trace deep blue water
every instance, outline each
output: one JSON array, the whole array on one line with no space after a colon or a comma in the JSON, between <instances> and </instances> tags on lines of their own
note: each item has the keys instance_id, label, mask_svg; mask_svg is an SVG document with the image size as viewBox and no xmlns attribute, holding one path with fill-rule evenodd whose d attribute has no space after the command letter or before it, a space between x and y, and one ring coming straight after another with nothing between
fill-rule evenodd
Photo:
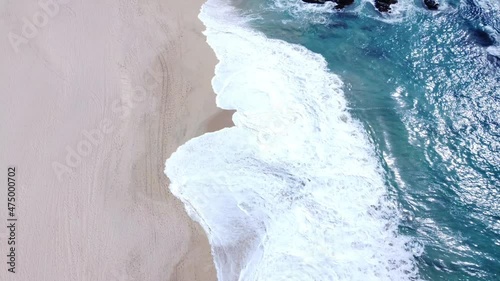
<instances>
[{"instance_id":1,"label":"deep blue water","mask_svg":"<svg viewBox=\"0 0 500 281\"><path fill-rule=\"evenodd\" d=\"M236 4L244 13L253 17L252 26L269 37L303 45L312 51L323 55L328 62L330 70L342 79L351 114L361 120L376 145L379 158L387 172L387 184L392 197L404 215L400 225L400 232L412 237L425 248L421 256L416 257L420 275L425 280L500 280L500 60L491 50L500 45L500 4L494 0L473 1L469 0L441 2L441 9L437 12L427 11L420 1L409 1L397 3L395 12L388 15L378 14L371 3L358 1L343 11L335 11L329 6L321 8L295 0L247 0Z\"/></svg>"}]
</instances>

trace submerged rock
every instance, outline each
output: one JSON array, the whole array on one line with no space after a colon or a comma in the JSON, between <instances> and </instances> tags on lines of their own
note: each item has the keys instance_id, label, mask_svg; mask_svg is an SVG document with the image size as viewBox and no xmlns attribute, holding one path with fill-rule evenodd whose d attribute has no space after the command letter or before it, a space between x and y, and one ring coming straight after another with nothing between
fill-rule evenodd
<instances>
[{"instance_id":1,"label":"submerged rock","mask_svg":"<svg viewBox=\"0 0 500 281\"><path fill-rule=\"evenodd\" d=\"M491 46L495 44L495 41L493 37L487 32L481 29L475 28L470 31L470 38L477 44L483 47L487 47Z\"/></svg>"},{"instance_id":2,"label":"submerged rock","mask_svg":"<svg viewBox=\"0 0 500 281\"><path fill-rule=\"evenodd\" d=\"M375 7L381 12L390 12L391 10L390 6L397 3L399 1L395 0L375 0Z\"/></svg>"},{"instance_id":3,"label":"submerged rock","mask_svg":"<svg viewBox=\"0 0 500 281\"><path fill-rule=\"evenodd\" d=\"M438 10L439 4L437 1L433 0L424 0L424 4L426 5L429 10Z\"/></svg>"},{"instance_id":4,"label":"submerged rock","mask_svg":"<svg viewBox=\"0 0 500 281\"><path fill-rule=\"evenodd\" d=\"M342 21L333 21L327 24L328 28L336 28L347 29L349 28L348 24Z\"/></svg>"}]
</instances>

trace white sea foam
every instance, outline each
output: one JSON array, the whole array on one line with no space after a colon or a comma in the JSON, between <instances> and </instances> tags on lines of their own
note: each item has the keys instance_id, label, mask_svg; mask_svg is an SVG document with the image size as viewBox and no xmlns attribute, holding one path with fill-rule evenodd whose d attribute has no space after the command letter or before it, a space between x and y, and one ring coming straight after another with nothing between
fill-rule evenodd
<instances>
[{"instance_id":1,"label":"white sea foam","mask_svg":"<svg viewBox=\"0 0 500 281\"><path fill-rule=\"evenodd\" d=\"M236 126L193 139L178 149L167 162L165 171L172 183L170 187L174 195L183 201L190 216L201 224L207 233L216 265L218 278L222 281L245 280L326 280L413 280L418 278L413 258L420 251L407 237L397 235L398 213L387 198L383 172L377 160L374 149L360 123L352 118L347 111L340 78L328 71L323 57L302 47L277 40L271 40L247 27L244 20L229 6L220 0L210 0L203 6L200 17L207 27L206 35L220 62L216 68L216 75L212 81L219 107L237 110L233 118Z\"/></svg>"},{"instance_id":2,"label":"white sea foam","mask_svg":"<svg viewBox=\"0 0 500 281\"><path fill-rule=\"evenodd\" d=\"M491 46L486 49L486 50L488 53L492 55L500 58L500 47L496 46Z\"/></svg>"},{"instance_id":3,"label":"white sea foam","mask_svg":"<svg viewBox=\"0 0 500 281\"><path fill-rule=\"evenodd\" d=\"M413 0L398 0L397 4L391 5L391 11L382 13L377 11L375 7L375 0L362 0L356 1L351 5L342 10L336 10L334 2L327 2L323 5L319 4L315 4L305 3L301 0L273 0L273 8L289 13L295 20L311 23L322 24L328 22L331 18L332 13L350 13L359 14L380 21L388 23L399 23L412 17L413 15L421 10L426 11L416 7Z\"/></svg>"},{"instance_id":4,"label":"white sea foam","mask_svg":"<svg viewBox=\"0 0 500 281\"><path fill-rule=\"evenodd\" d=\"M336 4L332 2L327 2L324 4L317 4L305 3L300 0L273 0L273 6L275 9L289 13L295 20L305 20L309 23L323 23L328 22L332 12L336 12L335 8Z\"/></svg>"}]
</instances>

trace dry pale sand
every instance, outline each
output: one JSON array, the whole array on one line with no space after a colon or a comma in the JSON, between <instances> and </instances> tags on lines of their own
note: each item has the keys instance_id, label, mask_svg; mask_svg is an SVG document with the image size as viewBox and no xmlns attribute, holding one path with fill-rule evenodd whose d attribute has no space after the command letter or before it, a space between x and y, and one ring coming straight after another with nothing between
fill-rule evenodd
<instances>
[{"instance_id":1,"label":"dry pale sand","mask_svg":"<svg viewBox=\"0 0 500 281\"><path fill-rule=\"evenodd\" d=\"M0 107L1 125L0 152L4 183L7 179L7 166L15 166L17 171L16 216L16 274L7 271L7 195L6 183L0 192L0 280L44 281L95 280L117 281L140 280L215 280L216 276L208 242L201 228L188 218L181 203L169 193L167 178L163 175L164 162L175 149L187 140L202 133L231 125L230 113L217 109L210 83L216 59L201 33L204 28L197 17L202 1L150 0L123 0L89 1L61 0L45 6L30 0L6 0L0 2Z\"/></svg>"}]
</instances>

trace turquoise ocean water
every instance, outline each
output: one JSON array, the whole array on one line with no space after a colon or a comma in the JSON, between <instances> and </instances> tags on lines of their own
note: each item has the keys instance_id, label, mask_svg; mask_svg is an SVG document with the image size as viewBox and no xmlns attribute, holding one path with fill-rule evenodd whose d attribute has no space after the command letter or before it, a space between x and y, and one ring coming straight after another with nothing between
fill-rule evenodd
<instances>
[{"instance_id":1,"label":"turquoise ocean water","mask_svg":"<svg viewBox=\"0 0 500 281\"><path fill-rule=\"evenodd\" d=\"M379 14L370 1L362 0L341 11L334 10L332 5L314 5L295 0L251 0L230 2L211 0L204 6L200 17L207 27L208 41L220 60L213 83L219 107L238 110L234 117L236 127L200 137L183 146L167 162L166 172L173 182L172 190L185 204L190 215L201 223L209 236L220 280L500 280L500 3L496 0L442 0L439 11L427 11L420 1L403 0L395 5L391 14Z\"/></svg>"}]
</instances>

